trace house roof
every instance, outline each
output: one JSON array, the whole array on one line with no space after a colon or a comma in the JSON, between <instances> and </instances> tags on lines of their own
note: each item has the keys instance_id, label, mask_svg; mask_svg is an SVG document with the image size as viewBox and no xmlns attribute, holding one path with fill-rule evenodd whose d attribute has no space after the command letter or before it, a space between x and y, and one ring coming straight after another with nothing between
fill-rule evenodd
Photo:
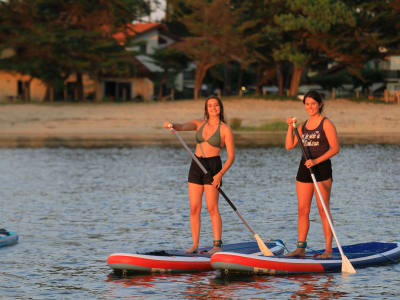
<instances>
[{"instance_id":1,"label":"house roof","mask_svg":"<svg viewBox=\"0 0 400 300\"><path fill-rule=\"evenodd\" d=\"M113 36L120 44L124 44L126 41L126 34L132 37L143 34L150 31L158 29L167 30L166 26L161 23L155 22L153 23L142 23L128 24L127 23L125 32L119 32L113 35Z\"/></svg>"}]
</instances>

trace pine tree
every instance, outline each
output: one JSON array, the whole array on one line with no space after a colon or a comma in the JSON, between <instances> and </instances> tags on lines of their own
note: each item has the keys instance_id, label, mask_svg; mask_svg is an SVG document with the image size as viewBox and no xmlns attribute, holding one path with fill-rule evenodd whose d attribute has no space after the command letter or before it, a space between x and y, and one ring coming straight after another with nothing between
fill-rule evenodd
<instances>
[{"instance_id":1,"label":"pine tree","mask_svg":"<svg viewBox=\"0 0 400 300\"><path fill-rule=\"evenodd\" d=\"M233 14L230 5L224 0L215 0L211 2L207 0L190 0L186 2L191 9L191 13L183 15L180 20L186 27L190 34L189 36L183 38L183 41L177 44L177 48L184 52L196 65L194 89L194 98L198 99L202 83L207 72L213 66L234 60L240 60L245 54L245 49L241 42L241 38L239 33L236 28L237 19Z\"/></svg>"},{"instance_id":2,"label":"pine tree","mask_svg":"<svg viewBox=\"0 0 400 300\"><path fill-rule=\"evenodd\" d=\"M5 45L15 50L16 55L0 61L0 69L20 72L42 80L47 85L47 90L45 100L52 102L57 91L62 95L65 79L72 74L76 74L75 96L79 99L83 99L82 74L89 74L94 78L98 78L105 74L132 74L134 63L133 54L129 52L113 37L116 32L124 32L129 29L126 25L139 17L137 13L147 7L145 2L138 0L76 0L72 1L64 0L12 0L1 3L0 12L3 21L1 24L0 45ZM128 40L130 35L126 34Z\"/></svg>"}]
</instances>

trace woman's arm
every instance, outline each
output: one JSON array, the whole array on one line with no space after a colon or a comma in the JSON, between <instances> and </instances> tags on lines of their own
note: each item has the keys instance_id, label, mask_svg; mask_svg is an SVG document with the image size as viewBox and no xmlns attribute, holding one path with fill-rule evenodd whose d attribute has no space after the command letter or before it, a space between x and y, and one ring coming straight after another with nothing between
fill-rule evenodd
<instances>
[{"instance_id":1,"label":"woman's arm","mask_svg":"<svg viewBox=\"0 0 400 300\"><path fill-rule=\"evenodd\" d=\"M176 130L177 131L192 131L197 130L198 123L201 122L197 120L193 120L186 123L181 124L177 123L174 123L170 121L165 121L163 127L166 128L172 128Z\"/></svg>"},{"instance_id":2,"label":"woman's arm","mask_svg":"<svg viewBox=\"0 0 400 300\"><path fill-rule=\"evenodd\" d=\"M293 133L293 117L288 117L286 120L287 125L288 123L288 128L285 141L285 146L287 150L291 150L292 149L296 146L298 141L296 136ZM301 137L301 129L299 129L299 133Z\"/></svg>"}]
</instances>

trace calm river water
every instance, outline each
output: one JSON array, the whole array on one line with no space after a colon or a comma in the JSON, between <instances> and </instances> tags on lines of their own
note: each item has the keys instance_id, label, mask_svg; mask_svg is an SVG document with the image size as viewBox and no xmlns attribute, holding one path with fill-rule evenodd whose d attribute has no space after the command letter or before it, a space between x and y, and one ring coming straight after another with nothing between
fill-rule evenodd
<instances>
[{"instance_id":1,"label":"calm river water","mask_svg":"<svg viewBox=\"0 0 400 300\"><path fill-rule=\"evenodd\" d=\"M327 274L290 276L258 276L235 278L220 278L216 272L172 275L141 275L124 278L115 277L105 263L109 254L117 252L143 252L166 249L185 249L191 245L186 184L187 170L190 159L183 148L142 147L129 149L0 149L0 226L19 233L20 241L17 245L0 249L0 299L181 299L185 298L266 299L316 299L398 299L400 295L400 264L359 269L357 275ZM400 241L400 146L367 145L343 147L339 155L333 158L334 182L331 207L337 235L342 245L368 241ZM237 160L224 179L224 190L256 232L264 239L281 238L290 250L296 246L296 213L295 174L300 156L299 149L287 151L282 148L241 149L237 149ZM254 240L247 229L222 198L220 204L223 221L223 239L225 243ZM314 201L311 216L312 222L308 241L311 248L323 248L323 238L319 215ZM211 245L212 237L208 214L204 206L200 246Z\"/></svg>"}]
</instances>

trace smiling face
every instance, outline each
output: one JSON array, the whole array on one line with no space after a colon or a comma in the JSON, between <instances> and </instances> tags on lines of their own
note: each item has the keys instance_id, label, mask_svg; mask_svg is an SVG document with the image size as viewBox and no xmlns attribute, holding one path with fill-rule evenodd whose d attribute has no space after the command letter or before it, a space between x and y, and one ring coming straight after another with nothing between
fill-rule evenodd
<instances>
[{"instance_id":1,"label":"smiling face","mask_svg":"<svg viewBox=\"0 0 400 300\"><path fill-rule=\"evenodd\" d=\"M310 117L319 115L320 113L320 105L317 101L310 97L308 97L305 99L304 106L305 104L305 109L307 113Z\"/></svg>"},{"instance_id":2,"label":"smiling face","mask_svg":"<svg viewBox=\"0 0 400 300\"><path fill-rule=\"evenodd\" d=\"M209 116L219 116L221 109L220 105L218 100L214 98L212 98L207 101L207 111Z\"/></svg>"},{"instance_id":3,"label":"smiling face","mask_svg":"<svg viewBox=\"0 0 400 300\"><path fill-rule=\"evenodd\" d=\"M223 123L224 122L223 109L222 101L215 97L210 97L205 103L205 118L207 121L210 117L212 118L216 117L220 119Z\"/></svg>"}]
</instances>

